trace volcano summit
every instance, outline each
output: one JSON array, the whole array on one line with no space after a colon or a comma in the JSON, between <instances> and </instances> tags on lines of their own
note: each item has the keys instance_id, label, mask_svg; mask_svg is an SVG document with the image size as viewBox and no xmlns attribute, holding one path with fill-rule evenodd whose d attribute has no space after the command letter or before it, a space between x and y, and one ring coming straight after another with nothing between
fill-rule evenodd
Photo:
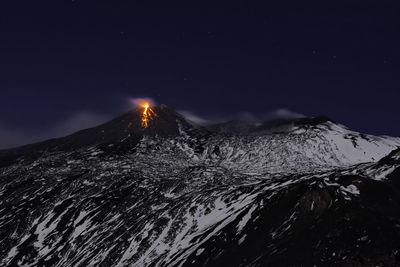
<instances>
[{"instance_id":1,"label":"volcano summit","mask_svg":"<svg viewBox=\"0 0 400 267\"><path fill-rule=\"evenodd\" d=\"M136 108L109 122L68 136L18 148L0 151L0 252L1 266L344 266L400 266L400 138L366 135L355 132L325 117L290 119L272 124L264 123L255 125L232 122L204 127L196 125L165 105Z\"/></svg>"}]
</instances>

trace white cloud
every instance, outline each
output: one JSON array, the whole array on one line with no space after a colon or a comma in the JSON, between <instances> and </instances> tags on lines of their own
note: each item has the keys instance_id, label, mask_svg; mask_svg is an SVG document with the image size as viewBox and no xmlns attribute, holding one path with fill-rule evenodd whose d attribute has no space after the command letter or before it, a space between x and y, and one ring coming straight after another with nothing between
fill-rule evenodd
<instances>
[{"instance_id":1,"label":"white cloud","mask_svg":"<svg viewBox=\"0 0 400 267\"><path fill-rule=\"evenodd\" d=\"M202 126L207 125L211 123L212 123L212 121L208 119L206 119L195 114L190 111L185 110L181 110L177 112L180 114L186 119L192 122Z\"/></svg>"},{"instance_id":2,"label":"white cloud","mask_svg":"<svg viewBox=\"0 0 400 267\"><path fill-rule=\"evenodd\" d=\"M75 113L51 127L40 132L28 132L14 129L0 123L0 149L10 148L41 141L53 138L65 136L71 134L80 130L90 128L101 124L112 118L112 116L105 114L101 114L85 111L81 111ZM267 113L263 116L256 116L248 112L243 112L231 117L225 118L207 118L197 115L190 111L184 110L179 111L186 119L199 125L204 126L225 121L234 119L243 120L249 120L254 121L258 120L265 121L276 119L290 119L294 118L305 117L304 115L285 109L279 109L272 112Z\"/></svg>"},{"instance_id":3,"label":"white cloud","mask_svg":"<svg viewBox=\"0 0 400 267\"><path fill-rule=\"evenodd\" d=\"M240 112L233 116L225 117L212 118L208 117L206 118L193 113L193 112L186 110L181 110L177 112L182 115L188 120L200 125L204 126L212 124L224 122L232 120L259 122L265 121L269 121L277 119L291 119L307 117L305 115L291 111L285 108L281 108L283 109L278 109L271 112L266 113L263 115L255 115L250 112Z\"/></svg>"},{"instance_id":4,"label":"white cloud","mask_svg":"<svg viewBox=\"0 0 400 267\"><path fill-rule=\"evenodd\" d=\"M112 117L109 115L101 114L97 114L90 112L84 111L73 113L70 117L63 120L58 123L53 127L44 130L40 132L30 132L22 131L10 128L5 125L0 123L0 149L10 148L46 140L52 138L60 137L68 135L78 131L84 129L90 128L101 124L105 122Z\"/></svg>"},{"instance_id":5,"label":"white cloud","mask_svg":"<svg viewBox=\"0 0 400 267\"><path fill-rule=\"evenodd\" d=\"M102 124L110 119L109 115L100 114L96 114L88 112L78 112L73 114L68 118L55 126L54 128L50 130L52 137L59 137L74 133L80 130L90 128Z\"/></svg>"},{"instance_id":6,"label":"white cloud","mask_svg":"<svg viewBox=\"0 0 400 267\"><path fill-rule=\"evenodd\" d=\"M291 111L291 110L284 108L282 108L268 113L263 116L264 121L265 120L280 119L291 119L302 118L306 117L305 115Z\"/></svg>"},{"instance_id":7,"label":"white cloud","mask_svg":"<svg viewBox=\"0 0 400 267\"><path fill-rule=\"evenodd\" d=\"M18 146L22 144L26 144L32 142L38 141L39 139L29 135L23 132L20 132L16 130L7 128L7 127L2 124L0 124L0 149L13 147Z\"/></svg>"}]
</instances>

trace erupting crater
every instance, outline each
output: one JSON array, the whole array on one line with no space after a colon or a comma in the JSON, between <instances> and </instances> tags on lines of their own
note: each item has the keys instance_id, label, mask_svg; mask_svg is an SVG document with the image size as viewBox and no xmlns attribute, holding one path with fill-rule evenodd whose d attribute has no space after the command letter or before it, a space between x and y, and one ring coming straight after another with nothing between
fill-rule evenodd
<instances>
[{"instance_id":1,"label":"erupting crater","mask_svg":"<svg viewBox=\"0 0 400 267\"><path fill-rule=\"evenodd\" d=\"M150 103L148 102L146 102L141 105L143 109L141 124L143 128L147 128L149 124L149 121L153 119L157 116L153 109L150 107Z\"/></svg>"}]
</instances>

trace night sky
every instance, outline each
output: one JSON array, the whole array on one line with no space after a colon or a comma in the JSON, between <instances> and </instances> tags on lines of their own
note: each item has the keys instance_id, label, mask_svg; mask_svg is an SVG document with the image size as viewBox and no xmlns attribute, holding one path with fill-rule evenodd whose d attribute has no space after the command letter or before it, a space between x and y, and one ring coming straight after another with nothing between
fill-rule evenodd
<instances>
[{"instance_id":1,"label":"night sky","mask_svg":"<svg viewBox=\"0 0 400 267\"><path fill-rule=\"evenodd\" d=\"M243 111L261 115L282 107L308 116L325 115L355 130L367 133L400 136L399 110L400 88L400 5L393 1L378 0L349 1L277 1L274 5L267 1L218 2L188 1L179 4L168 1L59 1L14 1L2 1L0 7L0 148L17 145L63 134L101 122L130 109L129 99L133 97L150 97L177 110L189 110L196 114L210 118L229 116Z\"/></svg>"}]
</instances>

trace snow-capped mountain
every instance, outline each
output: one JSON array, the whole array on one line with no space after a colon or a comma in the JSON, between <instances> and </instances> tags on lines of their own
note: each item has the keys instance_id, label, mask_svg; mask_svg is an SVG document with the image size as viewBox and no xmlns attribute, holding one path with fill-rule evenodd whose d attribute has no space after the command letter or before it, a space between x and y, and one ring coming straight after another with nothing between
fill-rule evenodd
<instances>
[{"instance_id":1,"label":"snow-capped mountain","mask_svg":"<svg viewBox=\"0 0 400 267\"><path fill-rule=\"evenodd\" d=\"M205 128L190 123L182 116L164 105L153 107L156 115L145 130L141 125L141 108L131 111L103 125L82 131L66 137L0 152L0 256L2 266L314 266L399 266L400 260L400 139L359 134L324 117L295 119L267 126L262 124L239 131L233 123Z\"/></svg>"}]
</instances>

